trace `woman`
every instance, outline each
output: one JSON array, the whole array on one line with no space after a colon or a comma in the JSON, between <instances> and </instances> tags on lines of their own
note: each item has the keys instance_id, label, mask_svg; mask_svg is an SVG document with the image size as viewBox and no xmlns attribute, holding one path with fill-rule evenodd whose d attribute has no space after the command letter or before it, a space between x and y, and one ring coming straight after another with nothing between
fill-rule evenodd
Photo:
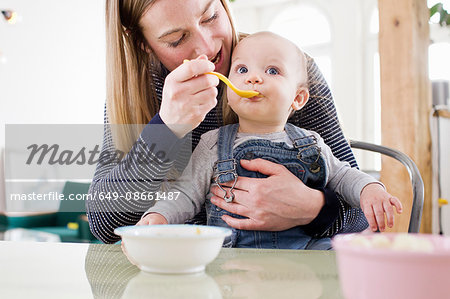
<instances>
[{"instance_id":1,"label":"woman","mask_svg":"<svg viewBox=\"0 0 450 299\"><path fill-rule=\"evenodd\" d=\"M120 0L106 0L107 57L107 104L105 114L105 123L122 124L146 124L137 136L133 138L133 128L121 127L117 130L111 130L111 126L106 125L102 155L107 156L119 149L127 154L122 158L99 161L90 191L94 199L87 202L87 211L92 232L103 242L114 242L120 239L113 232L115 227L136 224L141 216L152 204L152 200L128 200L133 199L148 199L158 190L168 171L174 164L184 136L192 130L192 146L196 146L202 133L221 126L220 100L222 87L216 88L219 83L216 77L202 74L215 70L227 75L229 69L231 53L238 39L226 0L150 0L144 1ZM211 189L218 200L217 206L232 213L247 217L247 219L228 219L228 225L240 229L279 231L300 225L322 231L322 236L336 233L349 227L353 230L362 230L368 225L360 210L352 210L341 201L340 206L336 206L335 194L327 190L311 190L286 170L274 170L271 161L250 161L247 169L268 175L267 179L238 178L236 189L243 190L236 194L246 206L222 200L223 193L217 188ZM310 59L308 63L308 71L311 99L307 106L292 119L292 123L319 132L339 159L347 161L356 166L353 155L341 132L329 89L315 63ZM136 157L148 157L143 163L136 163ZM192 61L183 64L184 58Z\"/></svg>"}]
</instances>

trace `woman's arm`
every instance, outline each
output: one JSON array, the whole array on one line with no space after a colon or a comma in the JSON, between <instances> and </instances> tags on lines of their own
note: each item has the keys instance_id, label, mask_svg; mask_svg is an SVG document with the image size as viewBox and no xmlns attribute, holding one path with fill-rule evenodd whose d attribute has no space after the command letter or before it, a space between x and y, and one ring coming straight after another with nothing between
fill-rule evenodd
<instances>
[{"instance_id":1,"label":"woman's arm","mask_svg":"<svg viewBox=\"0 0 450 299\"><path fill-rule=\"evenodd\" d=\"M136 224L143 214L154 202L147 200L135 200L135 198L147 198L157 191L172 165L186 165L192 150L191 144L178 138L184 136L194 128L199 126L216 103L218 79L214 76L202 74L214 70L214 64L208 60L204 54L196 59L181 65L164 78L164 84L159 83L155 87L156 91L162 93L160 112L144 128L141 134L127 155L121 160L104 159L98 163L93 181L90 190L93 199L86 204L91 230L102 242L112 243L120 239L113 232L116 227ZM105 124L104 143L102 149L101 156L107 157L116 152L113 142L110 126L107 121L105 108ZM179 150L182 143L183 149ZM181 155L177 156L180 151Z\"/></svg>"},{"instance_id":2,"label":"woman's arm","mask_svg":"<svg viewBox=\"0 0 450 299\"><path fill-rule=\"evenodd\" d=\"M142 200L142 197L148 197L158 191L162 183L166 178L167 173L174 163L181 146L185 144L183 139L179 139L163 124L158 115L145 127L128 154L121 160L112 158L117 153L113 141L111 131L111 127L108 123L105 107L105 123L103 145L99 160L89 192L92 199L85 202L91 231L98 239L106 243L114 243L121 238L113 233L116 227L136 224L143 212L147 210L154 202L150 200Z\"/></svg>"},{"instance_id":3,"label":"woman's arm","mask_svg":"<svg viewBox=\"0 0 450 299\"><path fill-rule=\"evenodd\" d=\"M181 176L176 179L171 185L167 193L171 196L172 200L164 200L158 201L144 214L148 214L138 223L143 224L147 224L152 222L146 221L147 216L152 215L149 213L156 213L162 215L169 224L181 224L194 217L201 209L205 202L210 187L214 164L217 158L217 152L216 148L212 149L207 145L203 136L193 152L188 164Z\"/></svg>"}]
</instances>

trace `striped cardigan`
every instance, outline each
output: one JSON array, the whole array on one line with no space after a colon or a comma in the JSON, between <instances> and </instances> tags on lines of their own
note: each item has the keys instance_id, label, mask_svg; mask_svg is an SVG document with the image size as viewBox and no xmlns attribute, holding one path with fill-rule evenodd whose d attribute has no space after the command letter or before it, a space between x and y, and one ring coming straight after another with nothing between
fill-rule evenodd
<instances>
[{"instance_id":1,"label":"striped cardigan","mask_svg":"<svg viewBox=\"0 0 450 299\"><path fill-rule=\"evenodd\" d=\"M149 194L158 191L166 177L169 170L174 164L174 158L180 150L182 143L163 123L157 114L144 128L137 141L126 156L122 159L110 159L105 162L98 163L89 192L93 199L86 202L87 215L92 233L100 240L106 243L112 243L117 241L121 238L113 233L114 229L121 226L132 225L139 221L142 214L152 205L154 201L144 200L131 200L135 194ZM349 162L352 167L357 167L356 161L340 127L331 93L325 79L312 58L308 58L308 70L310 99L302 110L296 112L288 121L295 125L319 133L338 159ZM342 232L361 231L367 227L367 222L361 210L349 206L335 194L325 191L326 205L318 216L307 228L314 235L320 237L330 236ZM221 114L220 110L217 106L209 112L202 123L192 131L192 150L198 144L201 135L208 131L219 127ZM105 120L103 144L100 158L116 151L114 145L105 107ZM160 101L164 79L154 76L155 88ZM206 216L204 211L187 223L201 223L205 221ZM136 163L136 156L146 156L151 163ZM166 154L163 160L157 152Z\"/></svg>"}]
</instances>

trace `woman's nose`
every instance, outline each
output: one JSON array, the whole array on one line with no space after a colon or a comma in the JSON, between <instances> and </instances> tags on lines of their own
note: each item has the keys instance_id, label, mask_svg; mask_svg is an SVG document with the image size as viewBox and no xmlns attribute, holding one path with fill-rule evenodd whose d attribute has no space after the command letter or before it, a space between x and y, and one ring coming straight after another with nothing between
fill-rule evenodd
<instances>
[{"instance_id":1,"label":"woman's nose","mask_svg":"<svg viewBox=\"0 0 450 299\"><path fill-rule=\"evenodd\" d=\"M202 31L198 32L197 37L195 40L195 47L194 51L195 53L195 57L197 57L202 54L208 55L206 56L210 59L211 59L216 56L214 44L214 40L211 35L206 32L200 32Z\"/></svg>"}]
</instances>

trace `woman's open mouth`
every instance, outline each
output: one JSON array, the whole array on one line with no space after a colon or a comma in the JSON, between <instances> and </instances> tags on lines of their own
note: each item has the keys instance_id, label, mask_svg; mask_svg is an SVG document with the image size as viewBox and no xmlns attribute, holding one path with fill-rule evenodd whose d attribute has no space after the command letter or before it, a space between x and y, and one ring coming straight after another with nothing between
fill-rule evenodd
<instances>
[{"instance_id":1,"label":"woman's open mouth","mask_svg":"<svg viewBox=\"0 0 450 299\"><path fill-rule=\"evenodd\" d=\"M216 55L216 56L209 60L213 63L214 63L215 67L215 71L219 71L217 70L219 69L221 65L223 60L222 57L222 47L217 54Z\"/></svg>"}]
</instances>

